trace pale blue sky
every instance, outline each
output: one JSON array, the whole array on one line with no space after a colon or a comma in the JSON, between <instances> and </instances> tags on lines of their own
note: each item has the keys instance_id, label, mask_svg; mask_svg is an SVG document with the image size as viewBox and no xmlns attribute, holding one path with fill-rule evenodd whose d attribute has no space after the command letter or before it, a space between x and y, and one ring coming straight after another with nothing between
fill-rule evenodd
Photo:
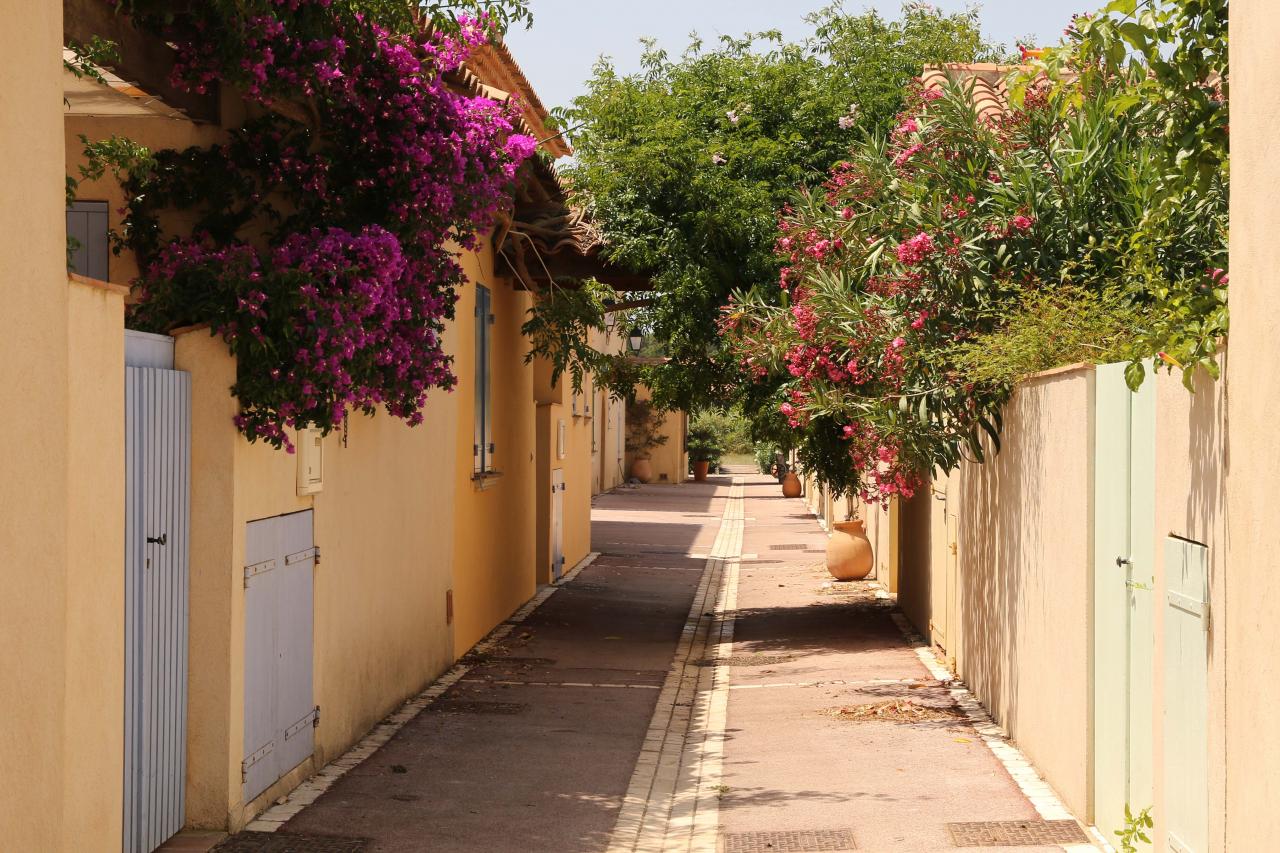
<instances>
[{"instance_id":1,"label":"pale blue sky","mask_svg":"<svg viewBox=\"0 0 1280 853\"><path fill-rule=\"evenodd\" d=\"M580 93L598 55L608 54L623 73L637 70L641 49L637 39L650 35L675 56L688 44L688 34L695 29L708 43L720 34L738 35L750 31L779 28L789 38L800 39L809 33L803 19L807 13L827 4L825 0L563 0L532 0L534 28L513 30L507 37L508 45L547 107L562 106ZM979 5L984 31L990 38L1011 45L1020 38L1033 37L1037 44L1056 43L1073 14L1105 5L1104 0L987 0ZM885 17L896 16L902 4L896 0L874 3L846 0L846 9L853 12L875 6ZM961 0L934 0L934 6L957 11L974 4Z\"/></svg>"}]
</instances>

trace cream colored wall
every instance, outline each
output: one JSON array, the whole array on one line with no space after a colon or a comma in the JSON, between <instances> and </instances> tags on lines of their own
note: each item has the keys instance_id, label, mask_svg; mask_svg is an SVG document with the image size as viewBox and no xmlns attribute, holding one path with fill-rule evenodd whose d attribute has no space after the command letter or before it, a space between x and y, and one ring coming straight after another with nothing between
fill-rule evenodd
<instances>
[{"instance_id":1,"label":"cream colored wall","mask_svg":"<svg viewBox=\"0 0 1280 853\"><path fill-rule=\"evenodd\" d=\"M874 570L872 577L889 587L889 582L892 576L891 563L895 553L895 546L891 547L891 530L890 511L879 504L868 504L860 502L857 509L858 515L864 522L867 535L873 550ZM840 508L838 520L842 520L844 510Z\"/></svg>"},{"instance_id":2,"label":"cream colored wall","mask_svg":"<svg viewBox=\"0 0 1280 853\"><path fill-rule=\"evenodd\" d=\"M5 584L0 604L0 720L0 820L6 849L52 851L118 851L121 835L123 632L123 402L121 296L68 284L65 268L65 217L62 194L61 7L49 2L13 8L0 29L0 72L7 83L0 97L0 179L6 191L0 210L0 278L5 307L0 312L0 383L12 411L6 431L9 450L0 455L0 574Z\"/></svg>"},{"instance_id":3,"label":"cream colored wall","mask_svg":"<svg viewBox=\"0 0 1280 853\"><path fill-rule=\"evenodd\" d=\"M1236 0L1231 23L1232 170L1230 267L1231 351L1226 375L1228 399L1227 564L1223 602L1216 609L1225 633L1229 723L1225 738L1225 850L1268 850L1280 836L1280 811L1273 806L1280 797L1280 728L1276 727L1274 709L1280 698L1280 660L1274 652L1280 645L1280 569L1275 531L1280 509L1280 449L1274 426L1280 393L1280 315L1276 311L1277 273L1280 269L1280 209L1280 146L1274 130L1280 123L1280 101L1275 97L1274 74L1280 42L1280 16L1270 0Z\"/></svg>"},{"instance_id":4,"label":"cream colored wall","mask_svg":"<svg viewBox=\"0 0 1280 853\"><path fill-rule=\"evenodd\" d=\"M1225 481L1226 469L1226 388L1201 372L1194 395L1187 392L1179 374L1159 373L1154 380L1156 387L1156 461L1154 633L1154 680L1152 718L1155 835L1155 849L1166 849L1164 793L1163 731L1164 643L1165 539L1172 534L1208 546L1211 611L1221 615L1226 594L1227 521ZM1208 652L1208 685L1209 823L1211 850L1226 850L1223 816L1226 810L1224 763L1226 724L1226 637L1221 624L1211 619ZM1236 700L1253 701L1254 690L1239 693Z\"/></svg>"},{"instance_id":5,"label":"cream colored wall","mask_svg":"<svg viewBox=\"0 0 1280 853\"><path fill-rule=\"evenodd\" d=\"M928 637L931 610L932 576L930 539L933 508L931 487L924 486L913 497L902 504L902 535L900 564L898 578L897 601L903 613L922 636Z\"/></svg>"},{"instance_id":6,"label":"cream colored wall","mask_svg":"<svg viewBox=\"0 0 1280 853\"><path fill-rule=\"evenodd\" d=\"M352 415L345 448L340 433L324 439L324 489L314 496L296 496L296 456L242 439L230 421L238 409L228 390L236 369L223 341L196 330L178 337L175 366L193 374L191 649L188 760L188 824L207 827L241 827L258 809L326 762L338 756L386 714L446 668L454 658L445 598L452 580L454 438L457 420L457 397L439 391L430 398L422 425L413 429L387 416ZM323 556L314 573L314 696L322 711L313 760L266 791L250 809L243 808L239 765L243 755L244 652L244 539L247 522L306 509L314 509L314 536Z\"/></svg>"},{"instance_id":7,"label":"cream colored wall","mask_svg":"<svg viewBox=\"0 0 1280 853\"><path fill-rule=\"evenodd\" d=\"M1078 816L1089 813L1090 613L1093 380L1092 367L1045 375L1020 386L1005 409L1001 450L984 465L964 464L957 483L950 483L945 501L934 501L930 516L955 511L958 521L959 569L958 624L947 628L958 639L957 671ZM934 537L946 528L934 522ZM936 569L930 583L940 583Z\"/></svg>"},{"instance_id":8,"label":"cream colored wall","mask_svg":"<svg viewBox=\"0 0 1280 853\"><path fill-rule=\"evenodd\" d=\"M528 342L520 333L532 298L494 275L492 254L487 245L482 251L465 254L462 259L470 282L459 290L457 317L445 337L456 358L453 370L462 379L453 394L459 413L454 470L455 527L454 544L454 648L461 655L533 595L536 588L536 410L533 366L524 363ZM480 484L472 479L472 437L475 385L471 380L475 368L473 312L476 280L490 287L495 315L492 376L495 417L496 465L503 475Z\"/></svg>"}]
</instances>

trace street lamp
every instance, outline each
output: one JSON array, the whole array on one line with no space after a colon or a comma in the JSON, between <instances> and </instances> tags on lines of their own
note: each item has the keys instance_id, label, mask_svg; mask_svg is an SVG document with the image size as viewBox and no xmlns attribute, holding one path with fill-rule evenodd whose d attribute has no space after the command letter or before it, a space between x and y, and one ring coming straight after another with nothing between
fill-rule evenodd
<instances>
[{"instance_id":1,"label":"street lamp","mask_svg":"<svg viewBox=\"0 0 1280 853\"><path fill-rule=\"evenodd\" d=\"M634 327L630 332L629 337L629 345L632 352L638 354L642 346L643 338L641 331L638 327Z\"/></svg>"}]
</instances>

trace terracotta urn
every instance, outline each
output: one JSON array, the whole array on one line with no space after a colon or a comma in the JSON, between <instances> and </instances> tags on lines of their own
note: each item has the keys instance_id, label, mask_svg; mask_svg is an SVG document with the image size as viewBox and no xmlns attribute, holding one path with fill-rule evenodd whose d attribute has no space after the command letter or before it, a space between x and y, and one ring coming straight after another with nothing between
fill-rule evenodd
<instances>
[{"instance_id":1,"label":"terracotta urn","mask_svg":"<svg viewBox=\"0 0 1280 853\"><path fill-rule=\"evenodd\" d=\"M692 461L692 466L695 482L706 482L709 470L709 460Z\"/></svg>"},{"instance_id":2,"label":"terracotta urn","mask_svg":"<svg viewBox=\"0 0 1280 853\"><path fill-rule=\"evenodd\" d=\"M800 480L794 472L788 471L784 476L782 480L782 493L785 498L795 498L800 496L802 492L802 485Z\"/></svg>"},{"instance_id":3,"label":"terracotta urn","mask_svg":"<svg viewBox=\"0 0 1280 853\"><path fill-rule=\"evenodd\" d=\"M834 531L828 542L826 550L826 565L829 572L837 581L861 580L869 574L873 565L873 550L865 532L864 521L857 519L833 523Z\"/></svg>"},{"instance_id":4,"label":"terracotta urn","mask_svg":"<svg viewBox=\"0 0 1280 853\"><path fill-rule=\"evenodd\" d=\"M653 476L652 466L649 457L638 457L633 462L631 468L631 477L643 483L649 483Z\"/></svg>"}]
</instances>

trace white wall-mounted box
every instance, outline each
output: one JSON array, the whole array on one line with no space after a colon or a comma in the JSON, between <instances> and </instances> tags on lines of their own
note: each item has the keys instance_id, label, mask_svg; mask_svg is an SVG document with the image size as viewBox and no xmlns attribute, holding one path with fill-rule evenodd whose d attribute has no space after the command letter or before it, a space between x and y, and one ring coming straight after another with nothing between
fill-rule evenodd
<instances>
[{"instance_id":1,"label":"white wall-mounted box","mask_svg":"<svg viewBox=\"0 0 1280 853\"><path fill-rule=\"evenodd\" d=\"M297 492L299 496L315 494L323 490L323 439L319 429L311 428L298 429L297 438Z\"/></svg>"}]
</instances>

